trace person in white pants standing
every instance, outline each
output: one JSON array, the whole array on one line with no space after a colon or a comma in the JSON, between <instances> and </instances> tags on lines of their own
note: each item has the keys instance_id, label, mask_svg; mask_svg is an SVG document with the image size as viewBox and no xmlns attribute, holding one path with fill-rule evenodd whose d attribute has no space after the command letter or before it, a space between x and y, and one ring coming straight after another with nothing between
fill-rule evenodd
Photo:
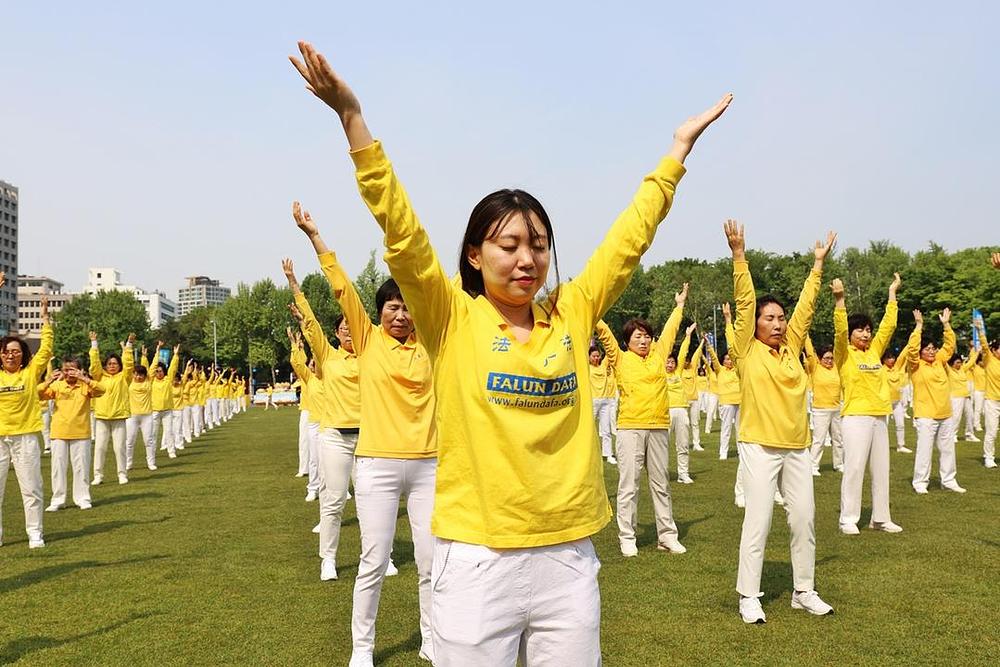
<instances>
[{"instance_id":1,"label":"person in white pants standing","mask_svg":"<svg viewBox=\"0 0 1000 667\"><path fill-rule=\"evenodd\" d=\"M823 346L817 351L807 335L805 343L806 370L812 381L813 393L811 410L812 422L812 438L811 451L813 476L821 476L820 467L825 443L828 437L832 442L833 469L839 471L843 471L843 452L841 406L841 386L839 372L834 364L833 346Z\"/></svg>"},{"instance_id":2,"label":"person in white pants standing","mask_svg":"<svg viewBox=\"0 0 1000 667\"><path fill-rule=\"evenodd\" d=\"M298 445L298 465L295 477L300 478L309 475L309 462L310 458L309 437L310 410L308 404L308 389L300 374L296 373L298 378L292 387L298 386L300 390L299 404Z\"/></svg>"},{"instance_id":3,"label":"person in white pants standing","mask_svg":"<svg viewBox=\"0 0 1000 667\"><path fill-rule=\"evenodd\" d=\"M51 501L46 511L57 511L65 507L67 492L67 466L72 461L73 479L73 502L81 509L91 509L90 482L91 426L90 421L91 399L104 393L99 385L84 374L79 361L72 358L63 359L61 370L50 374L39 388L39 394L54 404L52 427L52 450L51 471L52 493Z\"/></svg>"},{"instance_id":4,"label":"person in white pants standing","mask_svg":"<svg viewBox=\"0 0 1000 667\"><path fill-rule=\"evenodd\" d=\"M974 427L974 431L983 431L986 390L986 373L984 369L985 360L985 356L981 354L976 365L971 368L969 372L969 376L972 383L972 390L974 414L973 417ZM981 345L986 345L986 340L984 337Z\"/></svg>"},{"instance_id":5,"label":"person in white pants standing","mask_svg":"<svg viewBox=\"0 0 1000 667\"><path fill-rule=\"evenodd\" d=\"M902 528L891 520L889 493L889 449L887 417L891 410L890 393L887 371L880 361L896 327L898 314L896 295L901 280L897 272L889 288L885 313L874 336L872 321L867 315L857 313L847 316L844 284L839 278L832 282L834 301L834 360L839 372L844 395L842 414L842 432L845 454L844 473L842 478L839 527L842 534L859 535L858 522L861 516L862 491L866 465L871 475L872 515L869 528L890 533L902 532Z\"/></svg>"},{"instance_id":6,"label":"person in white pants standing","mask_svg":"<svg viewBox=\"0 0 1000 667\"><path fill-rule=\"evenodd\" d=\"M185 450L184 429L184 385L193 365L193 360L188 360L183 373L180 377L175 376L171 385L171 399L173 408L171 412L172 430L171 434L176 450Z\"/></svg>"},{"instance_id":7,"label":"person in white pants standing","mask_svg":"<svg viewBox=\"0 0 1000 667\"><path fill-rule=\"evenodd\" d=\"M683 362L682 378L686 399L688 403L688 418L691 447L692 451L704 451L700 441L701 440L700 417L702 404L697 382L704 377L697 374L701 371L701 361L703 356L704 342L700 341L692 358Z\"/></svg>"},{"instance_id":8,"label":"person in white pants standing","mask_svg":"<svg viewBox=\"0 0 1000 667\"><path fill-rule=\"evenodd\" d=\"M609 365L606 355L602 355L601 349L594 344L589 351L589 378L592 395L593 413L596 424L601 445L601 452L604 459L610 464L617 464L617 460L614 455L613 442L614 426L617 419L618 397L618 391L613 369Z\"/></svg>"},{"instance_id":9,"label":"person in white pants standing","mask_svg":"<svg viewBox=\"0 0 1000 667\"><path fill-rule=\"evenodd\" d=\"M89 351L90 375L100 386L104 393L93 400L96 422L92 485L100 485L103 480L103 470L109 438L112 442L119 484L128 484L126 442L127 429L126 422L130 415L129 400L129 388L133 378L135 363L133 348L135 337L132 333L121 346L121 355L110 353L102 367L96 332L90 332L91 346Z\"/></svg>"},{"instance_id":10,"label":"person in white pants standing","mask_svg":"<svg viewBox=\"0 0 1000 667\"><path fill-rule=\"evenodd\" d=\"M684 484L692 484L693 480L690 475L690 409L683 377L683 370L678 360L686 362L692 333L696 330L696 324L692 323L686 330L686 335L676 356L671 352L667 359L665 366L671 429L674 438L677 466L677 482ZM698 345L699 357L702 344Z\"/></svg>"},{"instance_id":11,"label":"person in white pants standing","mask_svg":"<svg viewBox=\"0 0 1000 667\"><path fill-rule=\"evenodd\" d=\"M703 393L703 401L702 410L705 415L705 425L704 434L710 434L712 430L714 422L717 416L719 404L719 399L717 377L712 368L711 364L707 362L703 370L705 374L705 381L706 387Z\"/></svg>"},{"instance_id":12,"label":"person in white pants standing","mask_svg":"<svg viewBox=\"0 0 1000 667\"><path fill-rule=\"evenodd\" d=\"M905 359L897 363L897 354L889 349L883 353L881 361L886 370L886 378L889 385L891 409L896 436L896 449L898 453L910 454L914 451L905 446L905 426L907 399L904 393L910 389L909 380Z\"/></svg>"},{"instance_id":13,"label":"person in white pants standing","mask_svg":"<svg viewBox=\"0 0 1000 667\"><path fill-rule=\"evenodd\" d=\"M767 620L759 599L763 594L760 588L766 545L773 513L772 500L780 485L791 535L791 556L793 575L791 606L817 616L832 613L833 609L815 591L815 510L806 396L808 378L799 358L810 328L821 283L823 265L837 238L831 231L825 243L815 243L813 268L806 280L790 320L786 320L784 304L769 294L757 299L745 254L744 227L730 219L723 227L732 253L736 315L729 347L741 378L741 421L738 439L746 507L741 533L737 582L740 616L745 623L762 623Z\"/></svg>"},{"instance_id":14,"label":"person in white pants standing","mask_svg":"<svg viewBox=\"0 0 1000 667\"><path fill-rule=\"evenodd\" d=\"M983 350L981 357L984 374L984 420L985 432L983 440L983 450L984 464L987 469L995 469L997 466L995 454L995 445L1000 425L1000 337L988 342L982 323L977 321L976 326L979 332L981 344L987 345L987 349Z\"/></svg>"},{"instance_id":15,"label":"person in white pants standing","mask_svg":"<svg viewBox=\"0 0 1000 667\"><path fill-rule=\"evenodd\" d=\"M164 343L159 341L152 359L151 395L152 417L152 433L151 437L155 449L159 434L162 429L162 441L159 449L168 451L168 458L176 458L176 444L173 438L173 398L172 385L178 373L180 345L174 346L168 367L158 360L160 351Z\"/></svg>"},{"instance_id":16,"label":"person in white pants standing","mask_svg":"<svg viewBox=\"0 0 1000 667\"><path fill-rule=\"evenodd\" d=\"M970 390L969 372L975 365L978 359L979 353L977 349L971 347L967 362L958 353L952 356L947 367L950 389L952 416L952 423L951 428L953 440L957 443L961 429L963 415L965 420L965 427L964 440L972 442L980 442L974 433L973 426L974 412L972 394Z\"/></svg>"},{"instance_id":17,"label":"person in white pants standing","mask_svg":"<svg viewBox=\"0 0 1000 667\"><path fill-rule=\"evenodd\" d=\"M37 386L52 356L53 342L53 331L49 322L47 297L42 295L40 312L42 324L39 350L33 357L27 343L18 336L5 336L0 339L0 500L3 496L12 462L21 492L29 548L45 547L43 532L43 489L39 440L42 425ZM0 546L3 538L2 510L0 506ZM0 271L0 288L4 283L4 274Z\"/></svg>"},{"instance_id":18,"label":"person in white pants standing","mask_svg":"<svg viewBox=\"0 0 1000 667\"><path fill-rule=\"evenodd\" d=\"M131 471L133 460L134 445L137 435L141 434L142 438L141 442L145 450L147 467L151 471L156 471L156 444L154 440L151 384L146 367L138 365L133 374L133 379L129 387L129 407L131 414L126 423L126 468ZM145 359L145 348L141 356Z\"/></svg>"},{"instance_id":19,"label":"person in white pants standing","mask_svg":"<svg viewBox=\"0 0 1000 667\"><path fill-rule=\"evenodd\" d=\"M939 349L929 335L922 335L917 349L910 349L906 359L914 387L914 420L917 432L917 445L914 464L912 485L916 494L927 494L930 476L932 456L935 444L939 452L939 470L942 488L958 493L966 493L957 480L955 445L952 435L951 393L947 365L955 350L956 338L950 324L950 309L945 308L939 316L944 328L943 346ZM919 310L914 310L915 332L922 331L923 316Z\"/></svg>"}]
</instances>

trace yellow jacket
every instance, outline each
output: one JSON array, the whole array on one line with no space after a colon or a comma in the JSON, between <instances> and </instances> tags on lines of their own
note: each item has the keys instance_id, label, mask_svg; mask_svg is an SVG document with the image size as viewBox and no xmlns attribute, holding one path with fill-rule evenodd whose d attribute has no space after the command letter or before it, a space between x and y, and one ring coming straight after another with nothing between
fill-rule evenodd
<instances>
[{"instance_id":1,"label":"yellow jacket","mask_svg":"<svg viewBox=\"0 0 1000 667\"><path fill-rule=\"evenodd\" d=\"M174 409L173 394L172 384L178 370L179 356L175 354L170 361L167 372L162 380L155 379L155 368L150 368L150 363L143 359L143 364L148 370L149 374L148 381L151 382L151 402L153 411L165 411Z\"/></svg>"},{"instance_id":2,"label":"yellow jacket","mask_svg":"<svg viewBox=\"0 0 1000 667\"><path fill-rule=\"evenodd\" d=\"M700 376L697 375L697 370L701 362L703 351L703 342L699 344L687 367L682 369L682 377L685 393L685 398L689 403L698 399L699 388L698 384ZM683 360L679 359L679 363L684 364ZM707 388L707 379L704 384Z\"/></svg>"},{"instance_id":3,"label":"yellow jacket","mask_svg":"<svg viewBox=\"0 0 1000 667\"><path fill-rule=\"evenodd\" d=\"M617 397L617 384L613 369L611 368L606 354L598 365L589 365L589 379L593 399L612 399Z\"/></svg>"},{"instance_id":4,"label":"yellow jacket","mask_svg":"<svg viewBox=\"0 0 1000 667\"><path fill-rule=\"evenodd\" d=\"M102 366L99 349L94 343L89 352L90 367L89 371L92 378L99 383L104 393L93 399L92 403L96 418L106 420L116 420L125 419L130 416L129 397L129 387L132 381L135 362L134 352L131 344L127 344L121 355L122 362L120 371L113 375L106 374Z\"/></svg>"},{"instance_id":5,"label":"yellow jacket","mask_svg":"<svg viewBox=\"0 0 1000 667\"><path fill-rule=\"evenodd\" d=\"M950 418L952 414L950 398L951 392L947 365L949 360L954 353L956 342L955 334L949 324L945 324L944 329L943 345L937 353L933 362L929 363L920 358L919 342L915 347L908 347L907 361L913 385L913 418L927 418L937 420Z\"/></svg>"},{"instance_id":6,"label":"yellow jacket","mask_svg":"<svg viewBox=\"0 0 1000 667\"><path fill-rule=\"evenodd\" d=\"M985 392L986 388L986 374L984 368L978 363L970 369L969 374L970 378L973 382L975 392Z\"/></svg>"},{"instance_id":7,"label":"yellow jacket","mask_svg":"<svg viewBox=\"0 0 1000 667\"><path fill-rule=\"evenodd\" d=\"M90 421L91 399L104 393L98 382L92 382L89 386L79 379L73 386L64 380L57 380L44 389L39 390L39 395L46 400L54 400L55 405L50 426L50 434L52 439L71 440L91 439Z\"/></svg>"},{"instance_id":8,"label":"yellow jacket","mask_svg":"<svg viewBox=\"0 0 1000 667\"><path fill-rule=\"evenodd\" d=\"M668 396L668 404L669 408L687 408L688 401L687 396L687 391L684 382L682 366L687 357L690 343L690 336L685 336L677 356L677 364L673 372L666 372L666 380ZM668 350L668 357L670 353Z\"/></svg>"},{"instance_id":9,"label":"yellow jacket","mask_svg":"<svg viewBox=\"0 0 1000 667\"><path fill-rule=\"evenodd\" d=\"M986 380L985 385L985 398L994 401L1000 401L1000 361L989 347L987 343L984 339L983 345L988 347L982 351L983 359L983 366Z\"/></svg>"},{"instance_id":10,"label":"yellow jacket","mask_svg":"<svg viewBox=\"0 0 1000 667\"><path fill-rule=\"evenodd\" d=\"M714 393L718 393L720 405L739 405L741 400L741 393L740 378L735 362L733 368L727 368L721 364L714 347L709 347L712 374L709 379L710 387L714 376L716 389Z\"/></svg>"},{"instance_id":11,"label":"yellow jacket","mask_svg":"<svg viewBox=\"0 0 1000 667\"><path fill-rule=\"evenodd\" d=\"M612 516L603 480L603 466L593 422L589 382L577 380L587 377L589 338L597 320L620 296L670 205L684 166L668 158L644 180L631 205L623 212L584 269L572 281L560 287L557 304L533 307L535 325L529 341L521 343L510 334L506 322L484 296L473 297L453 283L443 268L378 142L353 153L361 194L385 233L386 258L434 364L440 451L432 531L438 537L502 548L530 547L567 542L597 533Z\"/></svg>"},{"instance_id":12,"label":"yellow jacket","mask_svg":"<svg viewBox=\"0 0 1000 667\"><path fill-rule=\"evenodd\" d=\"M9 373L0 366L0 437L40 432L42 428L41 411L39 405L38 384L52 356L53 342L53 331L51 325L46 323L41 330L41 338L39 350L22 369L14 373Z\"/></svg>"},{"instance_id":13,"label":"yellow jacket","mask_svg":"<svg viewBox=\"0 0 1000 667\"><path fill-rule=\"evenodd\" d=\"M969 372L976 364L979 354L979 350L972 350L968 359L962 366L961 369L956 371L949 362L947 368L950 386L950 395L954 398L968 398L971 394L969 387Z\"/></svg>"},{"instance_id":14,"label":"yellow jacket","mask_svg":"<svg viewBox=\"0 0 1000 667\"><path fill-rule=\"evenodd\" d=\"M324 403L322 381L309 368L304 350L297 348L292 351L290 362L293 369L299 379L292 385L300 387L301 392L299 406L300 411L306 411L308 422L322 425Z\"/></svg>"},{"instance_id":15,"label":"yellow jacket","mask_svg":"<svg viewBox=\"0 0 1000 667\"><path fill-rule=\"evenodd\" d=\"M799 358L815 312L815 303L821 283L821 272L812 270L806 280L786 330L784 339L776 350L756 338L755 292L747 261L733 261L735 308L732 345L729 351L735 361L741 380L740 441L778 448L801 449L809 447L810 439L806 402L807 376Z\"/></svg>"},{"instance_id":16,"label":"yellow jacket","mask_svg":"<svg viewBox=\"0 0 1000 667\"><path fill-rule=\"evenodd\" d=\"M817 409L840 409L841 392L840 377L836 365L828 369L821 363L811 341L807 335L805 339L806 369L812 379L813 407Z\"/></svg>"},{"instance_id":17,"label":"yellow jacket","mask_svg":"<svg viewBox=\"0 0 1000 667\"><path fill-rule=\"evenodd\" d=\"M892 411L890 390L885 367L881 364L881 356L887 346L896 327L898 310L897 302L893 299L887 303L885 312L877 331L867 350L860 350L849 342L848 319L845 308L834 308L834 360L839 372L844 395L843 415L856 415L879 416L887 415Z\"/></svg>"}]
</instances>

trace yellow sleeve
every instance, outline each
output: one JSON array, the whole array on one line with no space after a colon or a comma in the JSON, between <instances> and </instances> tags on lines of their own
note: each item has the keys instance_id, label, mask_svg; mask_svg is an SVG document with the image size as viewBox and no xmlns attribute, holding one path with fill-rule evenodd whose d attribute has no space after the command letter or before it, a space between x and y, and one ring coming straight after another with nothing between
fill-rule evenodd
<instances>
[{"instance_id":1,"label":"yellow sleeve","mask_svg":"<svg viewBox=\"0 0 1000 667\"><path fill-rule=\"evenodd\" d=\"M98 347L91 346L89 350L89 363L90 361L89 373L95 381L100 381L103 376L103 369L101 364L100 353Z\"/></svg>"},{"instance_id":2,"label":"yellow sleeve","mask_svg":"<svg viewBox=\"0 0 1000 667\"><path fill-rule=\"evenodd\" d=\"M332 347L304 294L300 291L295 294L294 298L296 305L302 314L303 318L301 329L309 345L318 365L322 366L331 353ZM369 321L366 314L364 320ZM348 323L350 328L350 319Z\"/></svg>"},{"instance_id":3,"label":"yellow sleeve","mask_svg":"<svg viewBox=\"0 0 1000 667\"><path fill-rule=\"evenodd\" d=\"M822 273L812 269L805 281L788 326L786 334L786 342L794 356L798 356L802 349L804 340L808 340L808 332L811 326L815 312L815 305L821 285Z\"/></svg>"},{"instance_id":4,"label":"yellow sleeve","mask_svg":"<svg viewBox=\"0 0 1000 667\"><path fill-rule=\"evenodd\" d=\"M709 368L710 372L717 374L720 370L721 366L716 352L714 346L709 346L708 349L711 364L710 362Z\"/></svg>"},{"instance_id":5,"label":"yellow sleeve","mask_svg":"<svg viewBox=\"0 0 1000 667\"><path fill-rule=\"evenodd\" d=\"M374 330L374 326L353 284L337 260L335 253L329 252L318 256L321 268L329 283L334 296L340 306L351 333L352 341L356 354L360 355L366 347ZM412 311L409 300L406 300L407 308Z\"/></svg>"},{"instance_id":6,"label":"yellow sleeve","mask_svg":"<svg viewBox=\"0 0 1000 667\"><path fill-rule=\"evenodd\" d=\"M618 342L610 328L603 320L599 320L595 326L596 333L601 344L605 351L606 359L612 368L616 367L620 359L620 348Z\"/></svg>"},{"instance_id":7,"label":"yellow sleeve","mask_svg":"<svg viewBox=\"0 0 1000 667\"><path fill-rule=\"evenodd\" d=\"M44 400L51 400L55 399L56 395L51 385L44 387L39 387L37 391L39 399Z\"/></svg>"},{"instance_id":8,"label":"yellow sleeve","mask_svg":"<svg viewBox=\"0 0 1000 667\"><path fill-rule=\"evenodd\" d=\"M735 356L733 349L736 343L736 336L734 326L731 321L725 324L725 336L727 344L727 351L731 356Z\"/></svg>"},{"instance_id":9,"label":"yellow sleeve","mask_svg":"<svg viewBox=\"0 0 1000 667\"><path fill-rule=\"evenodd\" d=\"M42 326L41 333L40 347L37 352L31 359L29 366L34 378L40 377L47 367L49 362L53 356L53 349L54 335L52 325L47 323Z\"/></svg>"},{"instance_id":10,"label":"yellow sleeve","mask_svg":"<svg viewBox=\"0 0 1000 667\"><path fill-rule=\"evenodd\" d=\"M756 299L754 287L747 261L733 261L733 271L735 310L733 317L735 323L732 327L734 334L730 337L730 325L726 329L727 342L731 356L735 359L745 357L753 339L755 328L755 315Z\"/></svg>"},{"instance_id":11,"label":"yellow sleeve","mask_svg":"<svg viewBox=\"0 0 1000 667\"><path fill-rule=\"evenodd\" d=\"M943 340L943 345L936 355L936 359L941 362L947 364L955 353L957 341L954 331L949 323L944 325Z\"/></svg>"},{"instance_id":12,"label":"yellow sleeve","mask_svg":"<svg viewBox=\"0 0 1000 667\"><path fill-rule=\"evenodd\" d=\"M704 344L702 340L696 349L694 354L691 359L691 367L696 373L702 358Z\"/></svg>"},{"instance_id":13,"label":"yellow sleeve","mask_svg":"<svg viewBox=\"0 0 1000 667\"><path fill-rule=\"evenodd\" d=\"M91 398L97 397L101 396L105 394L105 389L99 383L93 382L86 388Z\"/></svg>"},{"instance_id":14,"label":"yellow sleeve","mask_svg":"<svg viewBox=\"0 0 1000 667\"><path fill-rule=\"evenodd\" d=\"M690 346L691 336L686 335L680 346L677 358L677 365L678 369L682 369L685 361L686 361Z\"/></svg>"},{"instance_id":15,"label":"yellow sleeve","mask_svg":"<svg viewBox=\"0 0 1000 667\"><path fill-rule=\"evenodd\" d=\"M675 307L665 324L661 335L655 344L658 351L665 358L669 355L673 348L682 319L683 309L680 305Z\"/></svg>"},{"instance_id":16,"label":"yellow sleeve","mask_svg":"<svg viewBox=\"0 0 1000 667\"><path fill-rule=\"evenodd\" d=\"M887 301L886 310L871 345L872 348L880 358L888 345L895 330L897 324L898 314L898 305L895 300Z\"/></svg>"},{"instance_id":17,"label":"yellow sleeve","mask_svg":"<svg viewBox=\"0 0 1000 667\"><path fill-rule=\"evenodd\" d=\"M384 232L385 260L401 289L408 309L412 314L420 340L433 356L440 347L449 325L456 289L440 264L426 232L413 211L407 196L379 142L350 153L356 168L356 176L362 198ZM355 348L360 351L359 342L352 330Z\"/></svg>"},{"instance_id":18,"label":"yellow sleeve","mask_svg":"<svg viewBox=\"0 0 1000 667\"><path fill-rule=\"evenodd\" d=\"M922 330L922 326L916 326L914 330L911 334L907 344L903 351L900 353L901 358L905 352L905 364L909 373L912 373L919 365L920 342ZM897 358L897 365L901 359Z\"/></svg>"},{"instance_id":19,"label":"yellow sleeve","mask_svg":"<svg viewBox=\"0 0 1000 667\"><path fill-rule=\"evenodd\" d=\"M847 361L849 340L850 333L848 330L848 320L846 309L841 307L835 307L834 312L834 358L835 364L839 369Z\"/></svg>"},{"instance_id":20,"label":"yellow sleeve","mask_svg":"<svg viewBox=\"0 0 1000 667\"><path fill-rule=\"evenodd\" d=\"M125 349L122 356L122 371L126 384L131 383L134 374L135 362L134 348L130 345L126 345Z\"/></svg>"},{"instance_id":21,"label":"yellow sleeve","mask_svg":"<svg viewBox=\"0 0 1000 667\"><path fill-rule=\"evenodd\" d=\"M978 360L979 354L979 349L973 348L970 352L969 358L966 362L962 367L962 372L967 372L973 368L976 364Z\"/></svg>"},{"instance_id":22,"label":"yellow sleeve","mask_svg":"<svg viewBox=\"0 0 1000 667\"><path fill-rule=\"evenodd\" d=\"M299 385L304 387L311 377L312 373L308 367L306 356L304 350L297 348L291 352L290 363L294 372L299 380L293 386Z\"/></svg>"},{"instance_id":23,"label":"yellow sleeve","mask_svg":"<svg viewBox=\"0 0 1000 667\"><path fill-rule=\"evenodd\" d=\"M169 365L166 378L168 383L172 384L175 377L177 373L179 364L179 354L174 354Z\"/></svg>"},{"instance_id":24,"label":"yellow sleeve","mask_svg":"<svg viewBox=\"0 0 1000 667\"><path fill-rule=\"evenodd\" d=\"M806 362L805 367L808 373L811 374L815 371L818 363L818 358L814 347L809 336L805 336L804 343L805 358Z\"/></svg>"}]
</instances>

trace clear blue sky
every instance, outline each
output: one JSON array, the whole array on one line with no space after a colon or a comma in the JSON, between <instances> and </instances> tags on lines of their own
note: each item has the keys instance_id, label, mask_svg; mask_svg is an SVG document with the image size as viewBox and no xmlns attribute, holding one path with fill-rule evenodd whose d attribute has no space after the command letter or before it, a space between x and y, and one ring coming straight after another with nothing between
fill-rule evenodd
<instances>
[{"instance_id":1,"label":"clear blue sky","mask_svg":"<svg viewBox=\"0 0 1000 667\"><path fill-rule=\"evenodd\" d=\"M280 257L290 255L302 275L316 267L310 248L289 217L291 200L301 198L353 274L382 239L358 196L342 133L333 115L307 92L286 59L300 37L314 42L357 91L374 134L382 139L449 271L470 210L483 195L500 187L519 186L539 196L553 220L563 276L577 272L644 175L669 148L673 127L731 89L736 102L692 154L675 205L643 263L688 256L715 258L726 253L720 223L729 216L746 222L750 246L780 252L805 248L828 229L839 230L842 248L885 238L914 251L934 239L950 249L997 242L996 184L1000 147L998 5L989 2L679 3L569 3L337 2L5 3L0 51L0 177L21 187L20 272L51 275L78 290L90 265L118 266L127 282L174 293L185 275L208 274L230 285L268 275L280 281Z\"/></svg>"}]
</instances>

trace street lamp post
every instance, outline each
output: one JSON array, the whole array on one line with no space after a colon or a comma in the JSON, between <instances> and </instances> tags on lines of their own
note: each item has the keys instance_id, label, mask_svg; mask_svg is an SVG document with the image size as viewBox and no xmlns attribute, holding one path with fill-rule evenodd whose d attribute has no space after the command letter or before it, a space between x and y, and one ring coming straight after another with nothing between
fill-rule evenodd
<instances>
[{"instance_id":1,"label":"street lamp post","mask_svg":"<svg viewBox=\"0 0 1000 667\"><path fill-rule=\"evenodd\" d=\"M211 320L213 327L213 366L216 367L218 366L217 359L217 327L215 319Z\"/></svg>"}]
</instances>

